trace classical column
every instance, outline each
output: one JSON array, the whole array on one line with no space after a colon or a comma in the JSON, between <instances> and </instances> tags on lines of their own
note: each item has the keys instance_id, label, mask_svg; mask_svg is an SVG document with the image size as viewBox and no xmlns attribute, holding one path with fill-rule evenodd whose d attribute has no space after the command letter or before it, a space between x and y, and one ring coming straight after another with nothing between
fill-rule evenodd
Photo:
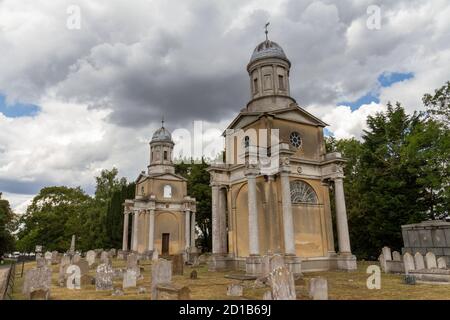
<instances>
[{"instance_id":1,"label":"classical column","mask_svg":"<svg viewBox=\"0 0 450 320\"><path fill-rule=\"evenodd\" d=\"M296 255L295 247L294 227L292 211L291 198L290 184L289 177L289 168L283 168L280 173L281 182L282 202L283 228L285 251L285 255Z\"/></svg>"},{"instance_id":2,"label":"classical column","mask_svg":"<svg viewBox=\"0 0 450 320\"><path fill-rule=\"evenodd\" d=\"M149 228L148 249L149 251L153 251L154 249L154 239L155 221L155 211L154 209L150 209L149 224Z\"/></svg>"},{"instance_id":3,"label":"classical column","mask_svg":"<svg viewBox=\"0 0 450 320\"><path fill-rule=\"evenodd\" d=\"M334 178L335 204L336 210L337 230L338 236L339 252L342 254L350 254L351 252L350 242L347 217L343 184L343 178Z\"/></svg>"},{"instance_id":4,"label":"classical column","mask_svg":"<svg viewBox=\"0 0 450 320\"><path fill-rule=\"evenodd\" d=\"M196 248L195 239L195 231L196 219L196 215L195 211L192 211L191 214L191 234L190 232L191 238L191 252Z\"/></svg>"},{"instance_id":5,"label":"classical column","mask_svg":"<svg viewBox=\"0 0 450 320\"><path fill-rule=\"evenodd\" d=\"M188 250L189 250L190 246L190 227L191 229L190 222L190 212L189 210L185 210L185 249Z\"/></svg>"},{"instance_id":6,"label":"classical column","mask_svg":"<svg viewBox=\"0 0 450 320\"><path fill-rule=\"evenodd\" d=\"M220 234L220 229L219 206L219 186L213 184L212 189L212 246L213 254L216 254L221 253L220 239L219 232Z\"/></svg>"},{"instance_id":7,"label":"classical column","mask_svg":"<svg viewBox=\"0 0 450 320\"><path fill-rule=\"evenodd\" d=\"M256 173L252 171L248 171L246 174L248 186L248 203L249 221L248 219L249 225L249 255L260 255L259 248L259 237L258 218L257 205L256 182Z\"/></svg>"},{"instance_id":8,"label":"classical column","mask_svg":"<svg viewBox=\"0 0 450 320\"><path fill-rule=\"evenodd\" d=\"M122 250L127 251L128 249L128 238L129 220L129 212L127 211L124 212L123 232L123 239Z\"/></svg>"},{"instance_id":9,"label":"classical column","mask_svg":"<svg viewBox=\"0 0 450 320\"><path fill-rule=\"evenodd\" d=\"M228 252L227 243L227 238L226 217L226 209L227 205L226 200L227 200L226 195L226 189L222 187L219 191L219 227L220 233L219 231L221 253L226 253Z\"/></svg>"},{"instance_id":10,"label":"classical column","mask_svg":"<svg viewBox=\"0 0 450 320\"><path fill-rule=\"evenodd\" d=\"M132 238L132 249L133 251L137 251L138 243L138 224L139 212L138 210L134 210L133 213L133 219Z\"/></svg>"}]
</instances>

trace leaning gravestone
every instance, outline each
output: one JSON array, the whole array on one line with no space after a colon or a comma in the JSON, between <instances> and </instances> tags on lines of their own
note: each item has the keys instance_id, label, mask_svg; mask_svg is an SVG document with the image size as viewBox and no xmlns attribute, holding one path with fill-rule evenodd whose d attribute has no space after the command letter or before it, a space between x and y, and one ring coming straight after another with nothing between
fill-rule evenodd
<instances>
[{"instance_id":1,"label":"leaning gravestone","mask_svg":"<svg viewBox=\"0 0 450 320\"><path fill-rule=\"evenodd\" d=\"M410 271L414 271L415 269L414 259L412 255L410 253L406 252L403 257L404 269L406 274L410 273L408 272Z\"/></svg>"},{"instance_id":2,"label":"leaning gravestone","mask_svg":"<svg viewBox=\"0 0 450 320\"><path fill-rule=\"evenodd\" d=\"M127 269L127 270L123 275L123 289L129 288L132 287L136 287L137 278L137 274L135 269Z\"/></svg>"},{"instance_id":3,"label":"leaning gravestone","mask_svg":"<svg viewBox=\"0 0 450 320\"><path fill-rule=\"evenodd\" d=\"M310 279L309 286L309 296L314 300L328 300L328 289L327 280L319 277L320 278L314 278Z\"/></svg>"},{"instance_id":4,"label":"leaning gravestone","mask_svg":"<svg viewBox=\"0 0 450 320\"><path fill-rule=\"evenodd\" d=\"M102 263L97 267L96 272L95 282L97 291L104 290L113 290L113 279L114 273L113 269L111 265L107 263Z\"/></svg>"},{"instance_id":5,"label":"leaning gravestone","mask_svg":"<svg viewBox=\"0 0 450 320\"><path fill-rule=\"evenodd\" d=\"M296 296L294 278L292 273L288 270L286 266L282 266L275 269L269 274L269 282L271 287L272 295L273 300L296 300Z\"/></svg>"},{"instance_id":6,"label":"leaning gravestone","mask_svg":"<svg viewBox=\"0 0 450 320\"><path fill-rule=\"evenodd\" d=\"M437 267L440 269L447 269L447 265L446 260L444 257L441 257L437 259Z\"/></svg>"},{"instance_id":7,"label":"leaning gravestone","mask_svg":"<svg viewBox=\"0 0 450 320\"><path fill-rule=\"evenodd\" d=\"M66 285L67 289L81 289L81 274L79 266L75 265L71 265L67 267L66 272L67 278Z\"/></svg>"},{"instance_id":8,"label":"leaning gravestone","mask_svg":"<svg viewBox=\"0 0 450 320\"><path fill-rule=\"evenodd\" d=\"M178 255L174 255L172 261L172 269L173 275L183 275L184 262L183 257L181 254L176 254Z\"/></svg>"},{"instance_id":9,"label":"leaning gravestone","mask_svg":"<svg viewBox=\"0 0 450 320\"><path fill-rule=\"evenodd\" d=\"M86 260L88 263L89 267L90 267L94 265L96 260L96 255L95 251L91 250L89 250L88 252L87 250L86 256Z\"/></svg>"},{"instance_id":10,"label":"leaning gravestone","mask_svg":"<svg viewBox=\"0 0 450 320\"><path fill-rule=\"evenodd\" d=\"M417 252L414 256L415 268L417 270L421 270L425 269L425 266L424 259L421 253Z\"/></svg>"},{"instance_id":11,"label":"leaning gravestone","mask_svg":"<svg viewBox=\"0 0 450 320\"><path fill-rule=\"evenodd\" d=\"M395 252L392 252L393 261L400 261L402 260L401 257L400 253L397 251L393 251Z\"/></svg>"},{"instance_id":12,"label":"leaning gravestone","mask_svg":"<svg viewBox=\"0 0 450 320\"><path fill-rule=\"evenodd\" d=\"M28 271L25 276L23 288L22 293L28 297L28 299L46 299L50 296L51 278L51 270L48 266L44 266L40 268L34 268ZM38 290L40 292L33 293Z\"/></svg>"},{"instance_id":13,"label":"leaning gravestone","mask_svg":"<svg viewBox=\"0 0 450 320\"><path fill-rule=\"evenodd\" d=\"M426 267L428 269L436 269L437 267L436 257L434 253L428 251L425 257Z\"/></svg>"},{"instance_id":14,"label":"leaning gravestone","mask_svg":"<svg viewBox=\"0 0 450 320\"><path fill-rule=\"evenodd\" d=\"M151 292L151 299L156 301L157 295L157 286L160 284L167 284L171 282L172 278L172 263L164 259L160 259L157 261L153 262L152 269Z\"/></svg>"},{"instance_id":15,"label":"leaning gravestone","mask_svg":"<svg viewBox=\"0 0 450 320\"><path fill-rule=\"evenodd\" d=\"M239 296L239 297L243 295L243 289L242 285L238 284L229 284L227 288L227 296Z\"/></svg>"}]
</instances>

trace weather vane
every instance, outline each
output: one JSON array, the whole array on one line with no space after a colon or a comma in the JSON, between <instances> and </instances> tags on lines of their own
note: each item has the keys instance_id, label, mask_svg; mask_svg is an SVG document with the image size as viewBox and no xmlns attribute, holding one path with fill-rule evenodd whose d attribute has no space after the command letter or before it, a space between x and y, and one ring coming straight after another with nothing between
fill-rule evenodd
<instances>
[{"instance_id":1,"label":"weather vane","mask_svg":"<svg viewBox=\"0 0 450 320\"><path fill-rule=\"evenodd\" d=\"M268 41L268 27L270 24L270 22L267 22L265 25L265 29L266 41Z\"/></svg>"},{"instance_id":2,"label":"weather vane","mask_svg":"<svg viewBox=\"0 0 450 320\"><path fill-rule=\"evenodd\" d=\"M161 119L162 127L164 127L164 116L162 116L162 121Z\"/></svg>"}]
</instances>

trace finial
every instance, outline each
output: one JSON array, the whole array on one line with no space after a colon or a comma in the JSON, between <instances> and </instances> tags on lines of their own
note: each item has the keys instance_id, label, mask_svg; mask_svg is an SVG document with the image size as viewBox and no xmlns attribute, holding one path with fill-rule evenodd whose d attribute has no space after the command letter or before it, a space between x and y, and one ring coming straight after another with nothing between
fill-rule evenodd
<instances>
[{"instance_id":1,"label":"finial","mask_svg":"<svg viewBox=\"0 0 450 320\"><path fill-rule=\"evenodd\" d=\"M268 27L270 24L270 22L267 22L265 25L265 29L266 41L268 41Z\"/></svg>"},{"instance_id":2,"label":"finial","mask_svg":"<svg viewBox=\"0 0 450 320\"><path fill-rule=\"evenodd\" d=\"M161 119L162 127L164 127L164 116L162 116L162 121Z\"/></svg>"}]
</instances>

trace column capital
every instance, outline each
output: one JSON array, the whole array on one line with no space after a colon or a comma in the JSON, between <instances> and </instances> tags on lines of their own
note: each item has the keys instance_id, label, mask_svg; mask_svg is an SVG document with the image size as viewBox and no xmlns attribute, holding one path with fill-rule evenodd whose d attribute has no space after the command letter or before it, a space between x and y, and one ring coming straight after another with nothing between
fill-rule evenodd
<instances>
[{"instance_id":1,"label":"column capital","mask_svg":"<svg viewBox=\"0 0 450 320\"><path fill-rule=\"evenodd\" d=\"M244 171L244 175L248 178L249 177L256 177L259 173L259 169L255 168L248 168Z\"/></svg>"}]
</instances>

